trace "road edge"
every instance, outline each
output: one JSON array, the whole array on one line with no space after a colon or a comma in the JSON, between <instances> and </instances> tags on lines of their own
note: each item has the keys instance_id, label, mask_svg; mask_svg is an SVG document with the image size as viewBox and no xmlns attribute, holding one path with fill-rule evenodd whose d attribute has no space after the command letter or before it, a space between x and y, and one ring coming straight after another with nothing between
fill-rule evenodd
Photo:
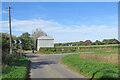
<instances>
[{"instance_id":1,"label":"road edge","mask_svg":"<svg viewBox=\"0 0 120 80\"><path fill-rule=\"evenodd\" d=\"M61 61L59 64L61 64L65 67L81 75L89 79L90 80L92 78L89 76L79 72L65 64Z\"/></svg>"},{"instance_id":2,"label":"road edge","mask_svg":"<svg viewBox=\"0 0 120 80\"><path fill-rule=\"evenodd\" d=\"M26 79L27 78L26 80L31 80L31 61L29 57L27 57L28 56L23 53L25 56L26 57L30 60L29 61L29 62L27 66L28 66L27 69Z\"/></svg>"}]
</instances>

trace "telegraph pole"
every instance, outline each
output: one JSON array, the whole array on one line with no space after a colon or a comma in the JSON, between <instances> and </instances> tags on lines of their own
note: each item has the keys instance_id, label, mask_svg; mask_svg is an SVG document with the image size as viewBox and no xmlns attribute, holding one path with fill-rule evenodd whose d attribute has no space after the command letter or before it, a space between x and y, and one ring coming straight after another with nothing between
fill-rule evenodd
<instances>
[{"instance_id":1,"label":"telegraph pole","mask_svg":"<svg viewBox=\"0 0 120 80\"><path fill-rule=\"evenodd\" d=\"M11 7L8 7L9 19L9 24L10 36L10 55L12 55L13 51L12 50L13 46L12 48L12 39L11 26L11 20L10 11Z\"/></svg>"}]
</instances>

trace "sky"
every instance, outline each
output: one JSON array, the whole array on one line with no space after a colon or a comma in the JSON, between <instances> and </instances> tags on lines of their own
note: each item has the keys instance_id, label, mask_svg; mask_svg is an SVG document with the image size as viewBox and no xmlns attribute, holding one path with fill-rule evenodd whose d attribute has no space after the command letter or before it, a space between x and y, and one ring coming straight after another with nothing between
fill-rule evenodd
<instances>
[{"instance_id":1,"label":"sky","mask_svg":"<svg viewBox=\"0 0 120 80\"><path fill-rule=\"evenodd\" d=\"M11 9L11 13L12 29L12 34L16 36L20 36L21 34L25 32L29 32L31 34L36 28L40 28L41 29L49 35L53 37L55 41L55 43L72 42L89 40L93 41L98 40L102 41L104 39L118 38L118 3L116 2L11 2L13 3L7 2L3 2L2 5L2 21L0 21L1 24L2 22L2 32L10 33L9 32L8 19L8 10L5 8L9 6L13 7L13 9Z\"/></svg>"}]
</instances>

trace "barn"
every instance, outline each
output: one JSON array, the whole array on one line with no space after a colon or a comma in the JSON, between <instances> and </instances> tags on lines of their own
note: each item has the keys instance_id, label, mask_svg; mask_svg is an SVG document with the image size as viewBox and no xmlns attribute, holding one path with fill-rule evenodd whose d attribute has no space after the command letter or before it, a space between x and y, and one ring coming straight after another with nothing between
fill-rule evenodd
<instances>
[{"instance_id":1,"label":"barn","mask_svg":"<svg viewBox=\"0 0 120 80\"><path fill-rule=\"evenodd\" d=\"M45 35L43 36L42 36L37 39L37 50L38 52L40 48L43 47L54 47L54 38L50 37L52 36Z\"/></svg>"}]
</instances>

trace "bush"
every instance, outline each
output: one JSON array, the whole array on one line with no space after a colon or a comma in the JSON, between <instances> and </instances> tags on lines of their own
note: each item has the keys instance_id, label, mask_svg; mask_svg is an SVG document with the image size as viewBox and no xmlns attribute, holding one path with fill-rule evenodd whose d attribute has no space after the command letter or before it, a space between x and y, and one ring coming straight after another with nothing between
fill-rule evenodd
<instances>
[{"instance_id":1,"label":"bush","mask_svg":"<svg viewBox=\"0 0 120 80\"><path fill-rule=\"evenodd\" d=\"M58 46L57 48L53 47L51 48L50 46L49 48L45 47L44 48L40 48L39 51L40 52L43 54L50 54L63 53L73 52L76 51L73 47L73 49L69 47L59 48Z\"/></svg>"},{"instance_id":2,"label":"bush","mask_svg":"<svg viewBox=\"0 0 120 80\"><path fill-rule=\"evenodd\" d=\"M39 51L42 52L48 51L53 52L57 51L56 50L56 48L52 47L49 48L45 47L44 48L40 48Z\"/></svg>"},{"instance_id":3,"label":"bush","mask_svg":"<svg viewBox=\"0 0 120 80\"><path fill-rule=\"evenodd\" d=\"M114 49L118 48L118 45L109 45L107 46L103 45L105 46L98 45L100 46L96 45L98 46L83 46L69 47L70 46L65 47L61 46L62 47L47 47L41 48L38 50L42 53L45 53L47 51L52 52L50 53L55 52L58 53L56 52L61 53L69 53L78 51L83 50L93 50L106 49ZM79 47L79 48L78 49L78 47Z\"/></svg>"},{"instance_id":4,"label":"bush","mask_svg":"<svg viewBox=\"0 0 120 80\"><path fill-rule=\"evenodd\" d=\"M11 63L12 58L9 53L5 52L3 53L2 54L2 64L5 64L10 65Z\"/></svg>"}]
</instances>

